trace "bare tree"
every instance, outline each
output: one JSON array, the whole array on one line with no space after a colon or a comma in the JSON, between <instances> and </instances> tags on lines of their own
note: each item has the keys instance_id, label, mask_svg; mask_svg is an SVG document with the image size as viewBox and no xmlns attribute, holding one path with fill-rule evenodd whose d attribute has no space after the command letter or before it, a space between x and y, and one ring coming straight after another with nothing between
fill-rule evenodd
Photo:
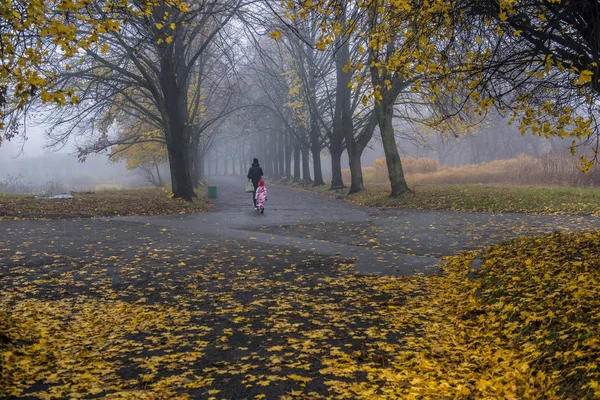
<instances>
[{"instance_id":1,"label":"bare tree","mask_svg":"<svg viewBox=\"0 0 600 400\"><path fill-rule=\"evenodd\" d=\"M123 25L120 31L106 33L103 38L109 47L104 52L89 48L80 64L72 65L70 71L62 74L61 85L72 87L80 93L81 102L72 117L66 116L60 121L61 130L55 130L55 138L64 139L78 129L98 137L94 146L82 149L83 153L109 147L108 131L118 114L126 114L141 118L162 131L167 148L174 196L190 200L194 197L191 169L202 132L212 123L196 119L202 100L203 79L206 75L207 62L219 52L217 47L211 47L220 33L244 3L240 0L220 1L190 1L188 11L173 7L163 2L152 8L150 13L128 13L123 15ZM224 104L228 103L226 94L220 101ZM97 9L98 16L102 17L103 9Z\"/></svg>"}]
</instances>

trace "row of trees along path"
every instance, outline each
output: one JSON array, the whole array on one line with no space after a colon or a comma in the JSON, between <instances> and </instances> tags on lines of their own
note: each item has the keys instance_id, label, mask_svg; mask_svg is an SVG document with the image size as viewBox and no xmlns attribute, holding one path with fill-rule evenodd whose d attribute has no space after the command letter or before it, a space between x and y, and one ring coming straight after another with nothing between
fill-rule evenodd
<instances>
[{"instance_id":1,"label":"row of trees along path","mask_svg":"<svg viewBox=\"0 0 600 400\"><path fill-rule=\"evenodd\" d=\"M319 185L324 184L320 154L327 151L331 155L332 186L343 186L341 156L346 150L351 173L350 192L364 190L360 157L377 132L385 152L392 196L400 196L408 190L396 141L420 128L451 132L484 118L494 108L517 119L522 133L573 138L573 153L582 141L599 138L594 116L599 87L597 66L600 56L596 29L600 7L594 2L579 4L530 0L520 2L466 1L454 5L441 0L427 2L374 0L369 2L349 0L275 3L251 0L172 0L64 2L59 0L15 1L3 7L0 85L4 140L26 132L27 115L44 115L53 145L59 145L78 135L79 157L109 150L114 159L131 148L152 144L164 150L159 159L168 161L174 196L192 200L194 185L202 179L207 157L228 157L243 161L260 154L276 175L294 176ZM594 160L581 158L582 170L590 170Z\"/></svg>"}]
</instances>

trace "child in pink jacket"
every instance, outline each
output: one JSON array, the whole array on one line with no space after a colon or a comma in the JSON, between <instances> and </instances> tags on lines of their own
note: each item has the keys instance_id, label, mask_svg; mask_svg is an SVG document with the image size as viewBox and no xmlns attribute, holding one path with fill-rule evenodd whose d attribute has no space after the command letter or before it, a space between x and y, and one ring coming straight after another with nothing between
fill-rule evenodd
<instances>
[{"instance_id":1,"label":"child in pink jacket","mask_svg":"<svg viewBox=\"0 0 600 400\"><path fill-rule=\"evenodd\" d=\"M257 205L260 212L262 215L264 212L264 204L267 200L267 190L265 186L265 182L261 178L258 184L258 188L256 190L256 194L255 196Z\"/></svg>"}]
</instances>

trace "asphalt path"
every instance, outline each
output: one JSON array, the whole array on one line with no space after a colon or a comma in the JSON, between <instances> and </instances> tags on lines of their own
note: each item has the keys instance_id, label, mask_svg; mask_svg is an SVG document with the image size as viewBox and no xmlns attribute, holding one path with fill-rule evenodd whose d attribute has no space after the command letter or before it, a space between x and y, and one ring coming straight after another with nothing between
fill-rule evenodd
<instances>
[{"instance_id":1,"label":"asphalt path","mask_svg":"<svg viewBox=\"0 0 600 400\"><path fill-rule=\"evenodd\" d=\"M327 363L334 354L382 367L389 351L403 351L403 336L414 333L410 317L406 326L401 306L409 299L422 294L428 280L420 277L384 277L363 275L410 275L436 273L445 255L477 249L523 235L539 235L547 232L597 229L600 218L589 217L358 208L345 201L283 186L268 185L269 197L264 215L256 212L240 178L215 177L218 195L211 212L181 216L31 220L0 220L0 315L14 315L14 327L25 328L24 338L37 337L37 330L49 333L44 347L17 336L0 335L0 349L10 340L16 350L8 365L15 374L0 374L0 398L92 398L117 395L130 398L171 398L183 395L196 399L207 399L214 394L229 399L278 398L298 392L302 398L336 398L328 383L338 381L350 385L366 384L371 374L338 372ZM90 392L90 379L95 379L100 395Z\"/></svg>"},{"instance_id":2,"label":"asphalt path","mask_svg":"<svg viewBox=\"0 0 600 400\"><path fill-rule=\"evenodd\" d=\"M599 225L600 218L585 216L534 215L529 214L363 208L354 206L344 200L323 196L309 191L283 186L266 184L270 195L263 215L253 209L251 194L245 193L245 180L239 177L222 176L212 179L217 188L217 198L212 200L214 207L211 212L193 215L140 217L122 217L114 220L146 224L230 239L282 246L327 256L336 256L353 260L357 274L406 275L438 273L443 257L467 250L479 249L520 236L540 235L557 231L592 230Z\"/></svg>"}]
</instances>

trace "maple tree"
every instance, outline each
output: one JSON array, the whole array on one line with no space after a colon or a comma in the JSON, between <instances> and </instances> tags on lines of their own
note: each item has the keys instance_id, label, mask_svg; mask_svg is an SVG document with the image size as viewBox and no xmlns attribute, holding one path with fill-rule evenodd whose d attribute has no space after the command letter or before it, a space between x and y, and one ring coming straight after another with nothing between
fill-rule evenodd
<instances>
[{"instance_id":1,"label":"maple tree","mask_svg":"<svg viewBox=\"0 0 600 400\"><path fill-rule=\"evenodd\" d=\"M142 134L146 141L138 142L131 141L131 144L120 144L111 148L111 161L116 162L125 160L127 169L139 169L147 181L158 187L162 187L164 183L160 174L159 166L168 161L168 155L166 147L162 139L161 131L152 131ZM129 132L124 132L121 134L127 136ZM127 138L123 141L127 143Z\"/></svg>"},{"instance_id":2,"label":"maple tree","mask_svg":"<svg viewBox=\"0 0 600 400\"><path fill-rule=\"evenodd\" d=\"M2 60L0 67L0 128L7 128L1 138L10 138L19 133L21 120L18 111L22 111L32 99L38 96L45 102L51 102L60 107L79 103L80 99L74 92L73 88L65 87L56 84L56 70L50 67L58 65L68 68L68 62L83 52L96 48L105 48L109 45L100 39L102 35L118 32L123 28L123 15L137 16L148 13L161 2L156 0L145 0L138 2L131 2L127 0L81 1L52 0L48 1L36 0L4 1L0 3L0 14L2 21L0 28L0 56ZM177 7L185 7L182 0L169 0L162 3ZM7 126L4 119L7 115L9 119Z\"/></svg>"},{"instance_id":3,"label":"maple tree","mask_svg":"<svg viewBox=\"0 0 600 400\"><path fill-rule=\"evenodd\" d=\"M358 85L359 90L351 91L349 85L355 70L350 64L350 58L357 64L366 61L366 54L360 50L363 39L353 34L340 33L331 46L326 46L318 40L322 27L321 16L317 13L308 12L304 7L288 2L283 10L274 10L282 22L271 27L270 35L293 62L283 62L282 66L289 81L289 106L296 117L306 113L306 127L309 133L315 176L315 185L320 181L320 165L314 161L319 156L323 146L327 146L331 157L332 187L343 186L341 170L341 159L346 143L350 143L349 156L352 174L351 192L363 190L360 156L371 138L375 127L371 112L360 104L366 85Z\"/></svg>"},{"instance_id":4,"label":"maple tree","mask_svg":"<svg viewBox=\"0 0 600 400\"><path fill-rule=\"evenodd\" d=\"M431 126L446 129L457 115L470 115L483 118L493 106L503 113L511 110L514 119L519 119L521 132L547 137L556 136L573 138L573 154L578 143L587 139L598 139L595 117L596 81L594 74L597 56L595 40L593 36L596 6L590 2L581 6L558 1L550 3L532 0L523 2L497 1L447 3L443 1L418 2L377 0L365 2L345 1L309 1L287 2L288 14L298 19L321 18L322 32L314 47L324 51L340 36L356 34L367 41L364 51L370 56L365 64L348 62L346 70L361 69L369 72L372 104L386 152L393 197L407 191L394 139L392 120L408 117L394 107L399 97L410 98L431 110L422 121ZM592 160L581 157L581 170L588 171L592 166ZM351 84L355 87L364 81L359 73ZM344 54L341 47L335 56Z\"/></svg>"},{"instance_id":5,"label":"maple tree","mask_svg":"<svg viewBox=\"0 0 600 400\"><path fill-rule=\"evenodd\" d=\"M295 68L287 47L279 47L271 40L265 41L254 37L251 56L246 67L252 72L247 83L252 90L248 90L248 103L253 106L246 112L251 115L252 129L247 132L253 136L250 146L250 152L262 155L266 169L270 173L273 160L277 160L277 169L283 169L287 176L293 176L295 181L311 182L310 160L311 148L319 154L322 147L322 135L315 130L312 137L310 131L311 112L307 103L300 74ZM316 146L312 146L312 139L316 139ZM294 162L293 173L291 166L292 158ZM278 167L283 163L283 168ZM319 111L313 110L313 114Z\"/></svg>"},{"instance_id":6,"label":"maple tree","mask_svg":"<svg viewBox=\"0 0 600 400\"><path fill-rule=\"evenodd\" d=\"M97 30L84 20L77 23L76 38L91 36L101 44L80 49L79 57L69 59L68 65L61 64L49 65L55 77L54 85L77 93L77 103L62 112L54 128L59 140L65 140L75 131L95 138L95 143L80 150L82 156L91 151L99 151L112 145L108 134L115 120L123 114L142 119L162 132L167 148L174 196L190 200L194 197L192 172L202 135L225 112L203 119L203 101L221 105L226 111L234 92L220 93L206 87L226 82L230 74L221 74L209 84L206 75L229 70L221 59L216 61L217 47L208 50L221 31L244 3L233 0L226 2L219 1L186 3L178 1L126 2L114 12L118 18L113 30ZM96 2L90 5L92 16L97 19L110 21L112 9ZM233 51L225 45L218 48L220 52ZM41 101L48 101L42 94Z\"/></svg>"}]
</instances>

